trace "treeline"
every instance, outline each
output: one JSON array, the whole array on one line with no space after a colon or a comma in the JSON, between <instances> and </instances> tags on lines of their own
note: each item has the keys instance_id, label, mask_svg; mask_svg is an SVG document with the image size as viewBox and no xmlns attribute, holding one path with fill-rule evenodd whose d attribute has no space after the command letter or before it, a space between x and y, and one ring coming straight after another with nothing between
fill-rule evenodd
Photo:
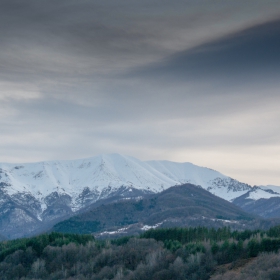
<instances>
[{"instance_id":1,"label":"treeline","mask_svg":"<svg viewBox=\"0 0 280 280\"><path fill-rule=\"evenodd\" d=\"M138 280L178 280L189 279L193 280L216 279L234 279L238 276L238 272L242 268L246 274L247 279L253 278L253 270L260 257L266 264L259 279L280 279L275 277L278 267L280 267L280 257L277 252L280 247L280 227L272 228L268 231L232 231L228 228L214 229L200 227L196 228L179 228L150 230L142 234L140 238L126 237L114 240L96 240L90 235L84 235L53 233L41 235L33 238L0 242L0 279L6 280L15 279L25 280L30 279L66 279L71 280L75 279L84 280L88 279L101 280L111 279ZM223 268L227 264L227 269Z\"/></svg>"},{"instance_id":2,"label":"treeline","mask_svg":"<svg viewBox=\"0 0 280 280\"><path fill-rule=\"evenodd\" d=\"M230 227L225 227L216 229L214 228L203 227L183 228L151 229L145 232L140 235L141 238L152 238L158 241L164 241L169 239L173 240L177 240L183 244L191 242L197 242L209 240L214 241L221 241L233 238L238 241L241 240L243 241L252 237L253 236L260 235L261 238L265 236L271 237L280 238L280 226L275 226L266 231L262 230L256 230L232 231Z\"/></svg>"},{"instance_id":3,"label":"treeline","mask_svg":"<svg viewBox=\"0 0 280 280\"><path fill-rule=\"evenodd\" d=\"M73 243L78 245L81 244L85 245L87 242L95 240L92 235L67 234L53 232L49 234L43 234L35 237L29 238L25 238L7 241L0 242L0 261L4 260L5 257L13 253L18 250L23 250L24 252L27 248L31 248L38 256L42 254L43 250L48 246L61 247L68 244Z\"/></svg>"},{"instance_id":4,"label":"treeline","mask_svg":"<svg viewBox=\"0 0 280 280\"><path fill-rule=\"evenodd\" d=\"M228 239L233 238L237 240L244 240L249 238L254 235L259 234L262 236L269 233L264 231L256 230L232 231L230 227L225 227L216 229L212 228L202 227L196 227L194 228L179 228L157 229L152 229L141 234L141 238L153 238L159 241L172 240L176 240L183 244L191 242L197 242L209 240L214 241L222 241Z\"/></svg>"},{"instance_id":5,"label":"treeline","mask_svg":"<svg viewBox=\"0 0 280 280\"><path fill-rule=\"evenodd\" d=\"M211 229L203 227L191 228L180 228L158 229L152 229L142 234L139 238L152 238L158 241L164 242L164 247L174 252L180 248L189 249L189 253L193 254L197 252L201 252L205 253L207 248L211 248L211 253L216 256L214 257L218 264L222 264L231 262L241 258L247 258L256 257L261 252L277 252L280 248L280 227L278 226L265 231L257 230L252 231L248 230L242 231L231 231L229 227L227 227L216 229Z\"/></svg>"}]
</instances>

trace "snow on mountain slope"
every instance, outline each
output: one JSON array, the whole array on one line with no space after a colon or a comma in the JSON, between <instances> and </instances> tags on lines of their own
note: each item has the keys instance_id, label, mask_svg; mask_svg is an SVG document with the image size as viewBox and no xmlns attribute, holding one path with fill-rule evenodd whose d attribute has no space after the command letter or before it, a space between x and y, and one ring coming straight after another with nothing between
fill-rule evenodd
<instances>
[{"instance_id":1,"label":"snow on mountain slope","mask_svg":"<svg viewBox=\"0 0 280 280\"><path fill-rule=\"evenodd\" d=\"M280 194L280 186L271 185L267 185L265 186L262 185L258 186L258 187L264 190L269 190L269 191L271 190L276 193Z\"/></svg>"},{"instance_id":2,"label":"snow on mountain slope","mask_svg":"<svg viewBox=\"0 0 280 280\"><path fill-rule=\"evenodd\" d=\"M167 161L148 161L147 163L152 167L169 178L175 181L178 181L182 183L195 183L200 185L206 187L207 182L213 179L213 177L225 178L227 177L220 173L210 169L196 166L190 163L179 163Z\"/></svg>"},{"instance_id":3,"label":"snow on mountain slope","mask_svg":"<svg viewBox=\"0 0 280 280\"><path fill-rule=\"evenodd\" d=\"M243 195L233 200L233 203L249 213L255 214L265 218L280 218L280 187L268 185L269 186L255 186L249 191Z\"/></svg>"},{"instance_id":4,"label":"snow on mountain slope","mask_svg":"<svg viewBox=\"0 0 280 280\"><path fill-rule=\"evenodd\" d=\"M155 170L145 163L131 157L127 157L114 154L112 155L103 155L87 159L72 161L58 161L21 164L0 164L0 181L9 185L9 187L6 187L7 194L12 195L19 192L27 192L38 198L44 197L53 192L64 193L73 197L77 196L87 187L99 194L107 187L116 188L123 186L131 187L141 189L149 189L153 192L157 192L179 182L172 180Z\"/></svg>"},{"instance_id":5,"label":"snow on mountain slope","mask_svg":"<svg viewBox=\"0 0 280 280\"><path fill-rule=\"evenodd\" d=\"M171 186L186 183L190 183L198 185L223 198L230 200L246 192L251 188L248 185L238 182L216 171L207 168L196 166L190 163L178 163L166 161L152 161L144 162L132 157L115 154L101 155L87 159L68 161L56 161L21 164L10 164L4 163L0 164L0 181L10 186L5 188L7 194L12 195L19 192L25 192L30 194L40 200L52 192L63 193L76 199L86 187L95 192L97 196L101 194L104 189L109 188L114 190L122 186L148 190L152 192L158 192ZM228 187L234 181L238 187L230 189Z\"/></svg>"},{"instance_id":6,"label":"snow on mountain slope","mask_svg":"<svg viewBox=\"0 0 280 280\"><path fill-rule=\"evenodd\" d=\"M195 185L199 185L213 194L222 198L226 200L230 201L252 189L248 184L245 184L226 176L214 170L208 168L202 167L197 166L191 163L179 163L167 161L148 161L147 163L155 169L169 178L181 184L184 183L190 183Z\"/></svg>"},{"instance_id":7,"label":"snow on mountain slope","mask_svg":"<svg viewBox=\"0 0 280 280\"><path fill-rule=\"evenodd\" d=\"M256 186L250 190L246 199L258 200L261 199L268 199L274 197L280 197L280 187L278 186L268 185L266 186Z\"/></svg>"}]
</instances>

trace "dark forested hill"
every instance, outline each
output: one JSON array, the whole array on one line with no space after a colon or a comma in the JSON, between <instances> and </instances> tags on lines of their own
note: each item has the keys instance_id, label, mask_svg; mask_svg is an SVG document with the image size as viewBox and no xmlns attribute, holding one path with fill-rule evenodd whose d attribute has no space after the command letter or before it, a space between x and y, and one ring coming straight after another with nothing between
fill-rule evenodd
<instances>
[{"instance_id":1,"label":"dark forested hill","mask_svg":"<svg viewBox=\"0 0 280 280\"><path fill-rule=\"evenodd\" d=\"M201 188L190 184L172 187L162 192L140 200L127 200L100 206L61 222L55 225L53 229L59 232L84 233L101 233L106 231L109 234L119 234L123 233L130 234L153 227L190 226L210 226L218 227L226 225L230 225L234 228L244 228L245 224L248 226L254 223L259 223L258 217L248 214L233 204L216 196Z\"/></svg>"}]
</instances>

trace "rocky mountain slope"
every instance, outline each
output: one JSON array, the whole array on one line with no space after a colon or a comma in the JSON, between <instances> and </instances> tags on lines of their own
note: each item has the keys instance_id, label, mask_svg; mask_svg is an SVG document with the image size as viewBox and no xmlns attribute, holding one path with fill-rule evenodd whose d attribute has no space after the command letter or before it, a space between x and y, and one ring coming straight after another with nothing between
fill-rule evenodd
<instances>
[{"instance_id":1,"label":"rocky mountain slope","mask_svg":"<svg viewBox=\"0 0 280 280\"><path fill-rule=\"evenodd\" d=\"M0 163L0 234L10 238L21 237L35 232L39 229L47 228L59 221L64 219L100 200L117 197L120 199L141 197L151 193L158 193L172 186L188 183L198 185L212 193L226 200L231 201L251 191L251 187L247 184L240 182L211 169L194 165L190 163L178 163L167 161L150 161L144 162L132 157L115 154L102 155L86 159L67 161L53 161L34 163L20 164Z\"/></svg>"}]
</instances>

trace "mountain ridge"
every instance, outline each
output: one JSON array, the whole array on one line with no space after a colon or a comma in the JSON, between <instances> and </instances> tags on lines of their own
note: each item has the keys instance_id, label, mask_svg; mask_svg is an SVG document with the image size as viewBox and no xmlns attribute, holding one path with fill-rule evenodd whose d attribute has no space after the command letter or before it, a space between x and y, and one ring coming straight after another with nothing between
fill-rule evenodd
<instances>
[{"instance_id":1,"label":"mountain ridge","mask_svg":"<svg viewBox=\"0 0 280 280\"><path fill-rule=\"evenodd\" d=\"M123 198L131 199L151 193L158 193L172 186L189 183L194 185L198 185L215 195L227 200L232 201L252 190L252 186L238 181L212 169L197 166L189 162L179 163L168 161L141 161L133 157L116 154L106 154L85 159L54 161L47 161L23 164L0 163L0 233L9 238L21 237L32 232L37 228L50 226L56 221L66 218L100 200L119 196Z\"/></svg>"},{"instance_id":2,"label":"mountain ridge","mask_svg":"<svg viewBox=\"0 0 280 280\"><path fill-rule=\"evenodd\" d=\"M69 233L96 233L100 236L109 235L113 236L117 235L138 233L149 228L177 226L195 226L200 225L207 226L221 226L230 225L235 228L244 229L244 222L259 220L258 216L247 213L240 208L212 194L200 187L190 184L183 184L185 185L175 186L156 194L151 194L143 199L133 200L125 200L101 205L92 208L67 220L62 221L53 227L54 231Z\"/></svg>"},{"instance_id":3,"label":"mountain ridge","mask_svg":"<svg viewBox=\"0 0 280 280\"><path fill-rule=\"evenodd\" d=\"M220 182L209 182L218 178L226 180L233 179L220 173L220 172L204 167L200 167L191 163L179 163L168 161L141 161L132 157L115 154L102 155L85 159L66 161L47 161L23 164L0 163L0 175L1 184L8 184L10 188L5 188L9 195L20 192L28 192L39 199L44 196L55 191L71 195L81 191L89 183L94 183L97 191L98 192L114 184L143 189L150 188L154 193L176 184L189 183L200 185L205 188L212 185L217 186ZM83 176L84 180L75 177L75 173L79 173L79 176ZM249 190L249 185L244 184L244 189ZM92 175L91 181L85 179ZM227 201L233 197L226 197ZM8 178L2 178L1 174Z\"/></svg>"}]
</instances>

